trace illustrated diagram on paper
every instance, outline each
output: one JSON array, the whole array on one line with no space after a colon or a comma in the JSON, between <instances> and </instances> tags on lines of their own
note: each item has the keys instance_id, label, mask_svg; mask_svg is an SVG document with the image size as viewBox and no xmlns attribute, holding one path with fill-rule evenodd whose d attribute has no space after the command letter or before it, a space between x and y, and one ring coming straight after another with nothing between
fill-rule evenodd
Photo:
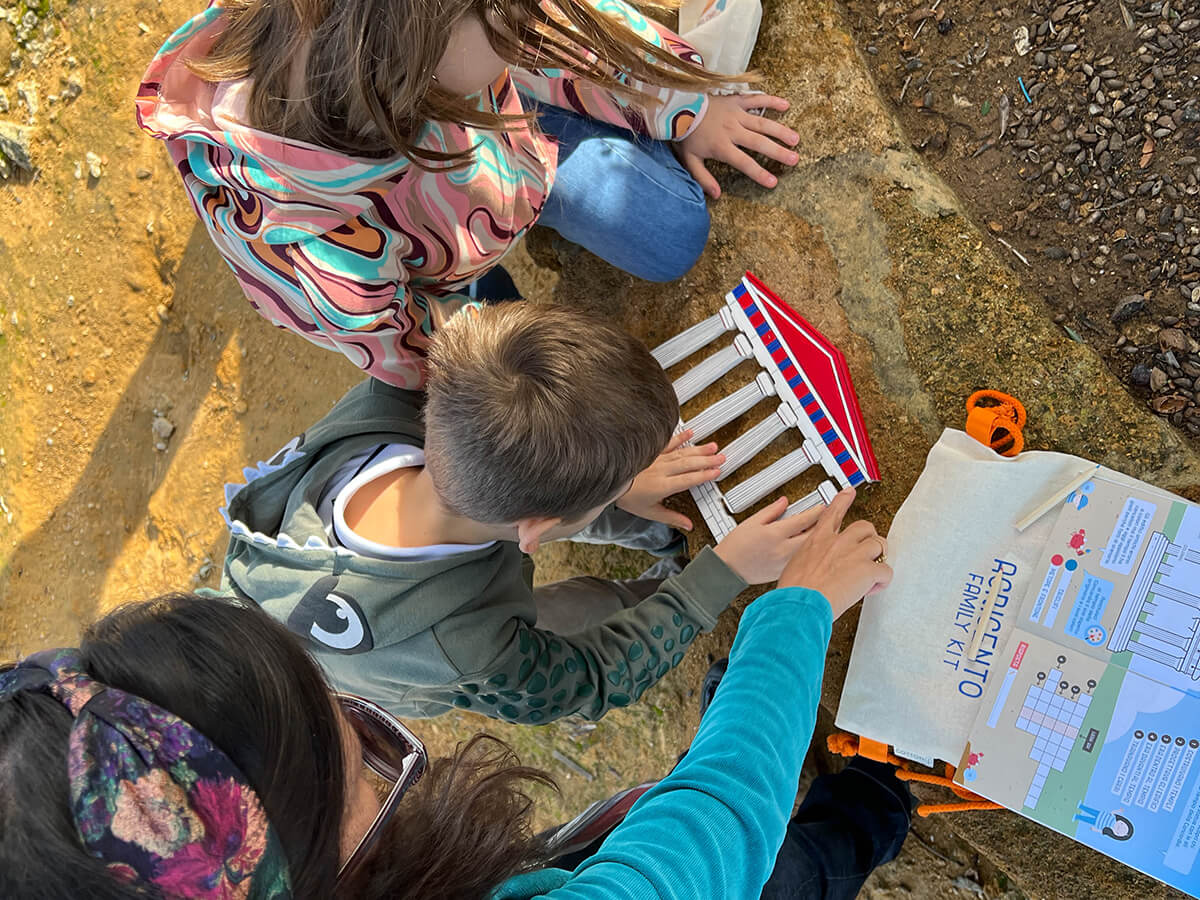
<instances>
[{"instance_id":1,"label":"illustrated diagram on paper","mask_svg":"<svg viewBox=\"0 0 1200 900\"><path fill-rule=\"evenodd\" d=\"M956 778L976 792L1195 896L1200 895L1200 767L1196 763L1200 736L1200 507L1147 487L1131 487L1097 477L1068 497L1059 513L1017 613L1015 628L997 655Z\"/></svg>"},{"instance_id":2,"label":"illustrated diagram on paper","mask_svg":"<svg viewBox=\"0 0 1200 900\"><path fill-rule=\"evenodd\" d=\"M1110 651L1117 653L1128 650L1134 655L1166 666L1194 680L1200 680L1200 574L1200 549L1176 543L1160 532L1153 532L1107 645Z\"/></svg>"},{"instance_id":3,"label":"illustrated diagram on paper","mask_svg":"<svg viewBox=\"0 0 1200 900\"><path fill-rule=\"evenodd\" d=\"M1131 488L1096 477L1067 498L1060 512L1038 569L1019 611L1018 624L1033 633L1045 635L1075 650L1140 673L1186 691L1196 687L1200 677L1200 510L1193 504L1151 489Z\"/></svg>"},{"instance_id":4,"label":"illustrated diagram on paper","mask_svg":"<svg viewBox=\"0 0 1200 900\"><path fill-rule=\"evenodd\" d=\"M1081 691L1079 684L1071 685L1060 668L1053 668L1048 673L1039 671L1037 683L1028 688L1016 722L1017 728L1034 736L1030 757L1038 766L1025 797L1024 807L1036 808L1042 787L1051 771L1063 772L1091 699L1091 693ZM1060 655L1055 663L1060 666L1066 664L1066 657ZM1096 683L1089 680L1089 691Z\"/></svg>"},{"instance_id":5,"label":"illustrated diagram on paper","mask_svg":"<svg viewBox=\"0 0 1200 900\"><path fill-rule=\"evenodd\" d=\"M960 778L969 789L991 796L990 791L1003 793L1005 799L993 798L1029 815L1041 808L1048 784L1078 761L1079 754L1093 754L1101 730L1091 726L1091 720L1103 715L1103 708L1093 714L1094 693L1105 666L1087 655L1067 652L1046 639L1030 636L1017 643L1006 668L994 673L1002 678L986 696L980 713L986 727L972 729L970 751L961 765Z\"/></svg>"}]
</instances>

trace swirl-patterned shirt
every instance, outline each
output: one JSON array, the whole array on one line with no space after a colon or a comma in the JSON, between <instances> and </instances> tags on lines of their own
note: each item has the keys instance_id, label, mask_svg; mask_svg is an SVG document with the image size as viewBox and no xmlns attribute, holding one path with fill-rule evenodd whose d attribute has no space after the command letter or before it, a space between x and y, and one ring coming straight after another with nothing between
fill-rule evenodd
<instances>
[{"instance_id":1,"label":"swirl-patterned shirt","mask_svg":"<svg viewBox=\"0 0 1200 900\"><path fill-rule=\"evenodd\" d=\"M433 331L471 301L462 290L498 262L537 219L553 182L557 158L555 143L531 126L501 133L449 123L426 122L416 142L424 148L454 153L478 145L468 167L424 170L402 155L382 160L355 157L259 131L246 124L247 81L208 83L193 73L186 62L205 57L224 27L222 7L214 5L190 20L166 41L146 72L136 100L139 125L154 137L164 140L194 208L252 304L269 321L343 354L371 375L398 387L419 388L424 380L423 359ZM691 132L707 108L706 95L666 89L646 91L662 101L651 110L630 102L565 70L511 70L480 95L480 103L505 114L522 113L522 94L657 139L679 140ZM637 34L679 56L699 62L699 55L678 37L619 0L590 0L598 9L623 19Z\"/></svg>"}]
</instances>

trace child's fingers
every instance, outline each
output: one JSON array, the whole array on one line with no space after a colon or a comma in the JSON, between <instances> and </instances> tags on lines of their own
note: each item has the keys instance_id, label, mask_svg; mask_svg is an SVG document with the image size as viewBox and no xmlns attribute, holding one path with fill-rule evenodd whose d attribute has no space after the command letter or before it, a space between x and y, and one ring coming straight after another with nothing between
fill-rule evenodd
<instances>
[{"instance_id":1,"label":"child's fingers","mask_svg":"<svg viewBox=\"0 0 1200 900\"><path fill-rule=\"evenodd\" d=\"M781 163L788 165L794 165L798 160L798 154L789 148L767 136L751 130L747 129L737 141L738 145Z\"/></svg>"},{"instance_id":2,"label":"child's fingers","mask_svg":"<svg viewBox=\"0 0 1200 900\"><path fill-rule=\"evenodd\" d=\"M672 459L668 467L667 476L674 476L688 473L703 469L718 467L723 464L726 458L723 454L715 453L716 445L712 445L713 450L706 450L702 448L697 448L697 452L684 454Z\"/></svg>"},{"instance_id":3,"label":"child's fingers","mask_svg":"<svg viewBox=\"0 0 1200 900\"><path fill-rule=\"evenodd\" d=\"M758 132L789 146L795 146L799 141L799 134L776 120L754 115L745 115L743 119L743 125L750 130Z\"/></svg>"},{"instance_id":4,"label":"child's fingers","mask_svg":"<svg viewBox=\"0 0 1200 900\"><path fill-rule=\"evenodd\" d=\"M777 183L777 178L756 162L748 155L731 142L728 149L719 155L722 160L749 177L758 184L764 187L771 188L775 187Z\"/></svg>"},{"instance_id":5,"label":"child's fingers","mask_svg":"<svg viewBox=\"0 0 1200 900\"><path fill-rule=\"evenodd\" d=\"M716 180L708 171L699 157L689 153L684 153L681 157L685 167L694 179L698 182L705 194L713 199L718 199L721 193L720 188Z\"/></svg>"},{"instance_id":6,"label":"child's fingers","mask_svg":"<svg viewBox=\"0 0 1200 900\"><path fill-rule=\"evenodd\" d=\"M703 444L690 446L679 448L673 452L673 458L680 459L692 456L710 456L716 453L718 446L715 442L710 442Z\"/></svg>"},{"instance_id":7,"label":"child's fingers","mask_svg":"<svg viewBox=\"0 0 1200 900\"><path fill-rule=\"evenodd\" d=\"M681 513L668 509L660 504L653 511L653 520L660 522L685 531L690 532L693 528L692 523L689 518Z\"/></svg>"},{"instance_id":8,"label":"child's fingers","mask_svg":"<svg viewBox=\"0 0 1200 900\"><path fill-rule=\"evenodd\" d=\"M767 109L779 111L787 110L790 105L789 101L781 97L762 93L736 94L735 99L744 110Z\"/></svg>"},{"instance_id":9,"label":"child's fingers","mask_svg":"<svg viewBox=\"0 0 1200 900\"><path fill-rule=\"evenodd\" d=\"M660 455L672 452L683 446L693 436L693 431L689 429L685 429L672 436L671 439Z\"/></svg>"},{"instance_id":10,"label":"child's fingers","mask_svg":"<svg viewBox=\"0 0 1200 900\"><path fill-rule=\"evenodd\" d=\"M714 480L720 473L720 468L706 467L695 471L674 476L667 481L668 495L678 493L682 491Z\"/></svg>"}]
</instances>

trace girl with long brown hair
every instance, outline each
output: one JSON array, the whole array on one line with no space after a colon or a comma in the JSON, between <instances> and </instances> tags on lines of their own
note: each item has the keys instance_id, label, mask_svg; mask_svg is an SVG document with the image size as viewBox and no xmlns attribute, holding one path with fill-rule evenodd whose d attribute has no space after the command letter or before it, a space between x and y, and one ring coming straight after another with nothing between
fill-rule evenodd
<instances>
[{"instance_id":1,"label":"girl with long brown hair","mask_svg":"<svg viewBox=\"0 0 1200 900\"><path fill-rule=\"evenodd\" d=\"M319 669L287 629L258 610L215 598L175 595L117 610L86 630L79 648L42 651L0 670L0 895L13 900L88 898L245 898L249 900L528 900L532 898L668 897L689 900L772 898L852 898L872 868L896 855L909 827L911 795L883 763L858 763L816 782L796 815L788 819L819 702L823 658L833 619L892 575L881 558L887 545L865 521L840 527L853 495L848 491L834 500L783 573L779 588L755 600L743 615L728 665L690 749L671 774L645 792L599 848L581 860L547 860L547 845L531 834L529 784L549 782L544 774L519 767L504 745L478 736L450 758L427 765L419 739L397 720L359 697L331 695ZM384 781L369 783L368 767Z\"/></svg>"},{"instance_id":2,"label":"girl with long brown hair","mask_svg":"<svg viewBox=\"0 0 1200 900\"><path fill-rule=\"evenodd\" d=\"M146 74L136 103L141 126L166 144L194 207L253 305L271 321L343 353L372 375L403 388L422 383L421 358L434 328L473 299L512 299L517 291L499 269L482 279L536 220L638 277L666 282L690 269L707 240L709 219L703 195L720 191L704 160L724 160L768 188L777 181L749 153L794 165L797 134L753 109L785 110L787 101L763 94L713 95L729 79L706 71L696 53L676 35L619 0L224 0L195 17L167 40Z\"/></svg>"}]
</instances>

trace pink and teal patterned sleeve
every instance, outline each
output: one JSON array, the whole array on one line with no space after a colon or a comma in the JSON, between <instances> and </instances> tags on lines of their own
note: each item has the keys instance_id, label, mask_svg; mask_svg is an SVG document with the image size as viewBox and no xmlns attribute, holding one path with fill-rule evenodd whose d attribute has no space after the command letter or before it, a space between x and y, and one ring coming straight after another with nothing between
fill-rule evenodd
<instances>
[{"instance_id":1,"label":"pink and teal patterned sleeve","mask_svg":"<svg viewBox=\"0 0 1200 900\"><path fill-rule=\"evenodd\" d=\"M658 104L644 105L629 101L564 69L525 70L513 68L510 75L521 92L543 102L659 140L681 140L692 132L707 110L708 95L667 88L655 88L633 81L632 86L659 100ZM620 20L646 41L680 58L702 64L702 60L697 51L666 27L648 18L622 0L587 0L598 10ZM590 60L597 58L591 52L582 50Z\"/></svg>"}]
</instances>

